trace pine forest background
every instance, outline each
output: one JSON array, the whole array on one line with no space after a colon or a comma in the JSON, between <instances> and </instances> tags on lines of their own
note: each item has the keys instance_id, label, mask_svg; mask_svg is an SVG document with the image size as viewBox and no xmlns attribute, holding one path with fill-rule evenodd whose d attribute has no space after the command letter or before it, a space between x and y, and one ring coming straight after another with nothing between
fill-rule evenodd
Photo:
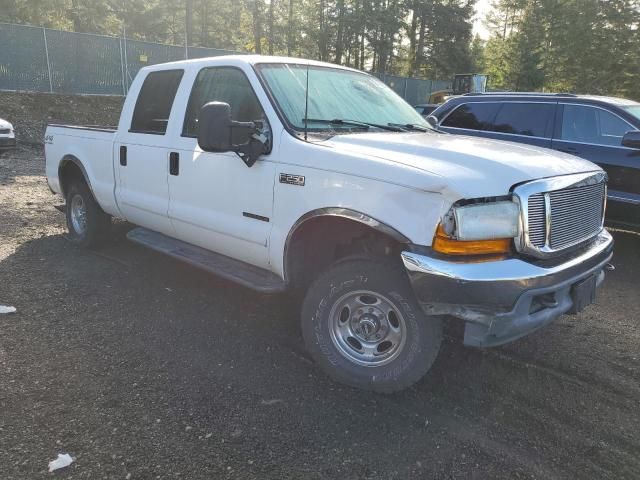
<instances>
[{"instance_id":1,"label":"pine forest background","mask_svg":"<svg viewBox=\"0 0 640 480\"><path fill-rule=\"evenodd\" d=\"M486 40L472 34L476 0L65 0L0 0L0 22L27 24L63 30L119 36L148 41L231 50L318 59L377 73L435 79L451 79L455 73L483 72L490 76L489 88L496 90L569 92L613 95L640 100L640 0L494 0L483 22L488 32Z\"/></svg>"}]
</instances>

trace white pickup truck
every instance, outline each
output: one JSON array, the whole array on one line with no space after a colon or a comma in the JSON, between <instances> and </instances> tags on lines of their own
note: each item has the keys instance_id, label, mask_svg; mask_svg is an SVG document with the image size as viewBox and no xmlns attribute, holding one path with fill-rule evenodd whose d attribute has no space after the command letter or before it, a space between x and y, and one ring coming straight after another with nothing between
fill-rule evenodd
<instances>
[{"instance_id":1,"label":"white pickup truck","mask_svg":"<svg viewBox=\"0 0 640 480\"><path fill-rule=\"evenodd\" d=\"M302 331L309 353L326 372L341 382L380 392L396 391L414 383L428 371L440 350L443 318L457 318L465 322L464 343L473 346L496 346L513 340L544 326L562 314L576 312L592 302L612 254L613 239L603 227L607 178L598 166L570 155L525 145L434 132L416 111L376 78L348 68L298 59L261 56L227 56L143 67L130 88L117 129L49 124L45 139L47 181L52 191L65 197L69 239L81 246L93 246L106 238L112 216L138 225L127 234L134 241L262 292L298 291L304 294L301 318Z\"/></svg>"}]
</instances>

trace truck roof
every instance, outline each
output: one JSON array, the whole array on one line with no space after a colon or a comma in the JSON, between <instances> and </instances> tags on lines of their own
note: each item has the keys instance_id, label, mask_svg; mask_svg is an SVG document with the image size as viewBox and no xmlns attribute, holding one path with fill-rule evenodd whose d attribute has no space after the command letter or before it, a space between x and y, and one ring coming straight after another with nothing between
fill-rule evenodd
<instances>
[{"instance_id":1,"label":"truck roof","mask_svg":"<svg viewBox=\"0 0 640 480\"><path fill-rule=\"evenodd\" d=\"M325 67L346 70L361 73L366 73L359 70L331 63L299 58L279 56L255 55L220 55L222 56L208 57L170 62L147 66L140 70L149 71L182 68L188 68L222 64L245 64L253 66L258 64L279 63L300 64L305 65Z\"/></svg>"}]
</instances>

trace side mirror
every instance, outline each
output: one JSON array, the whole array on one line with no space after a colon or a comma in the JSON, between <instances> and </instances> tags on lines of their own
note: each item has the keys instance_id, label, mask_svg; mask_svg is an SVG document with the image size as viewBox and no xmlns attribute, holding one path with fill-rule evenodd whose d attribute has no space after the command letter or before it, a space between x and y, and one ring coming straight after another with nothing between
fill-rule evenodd
<instances>
[{"instance_id":1,"label":"side mirror","mask_svg":"<svg viewBox=\"0 0 640 480\"><path fill-rule=\"evenodd\" d=\"M437 128L438 126L438 118L433 115L429 115L426 119L427 123L434 128Z\"/></svg>"},{"instance_id":2,"label":"side mirror","mask_svg":"<svg viewBox=\"0 0 640 480\"><path fill-rule=\"evenodd\" d=\"M229 104L221 102L209 102L200 109L198 120L197 135L198 144L202 150L209 152L225 152L232 151L238 154L247 166L251 167L263 152L265 144L254 136L258 129L254 122L241 122L233 121L231 117L231 109Z\"/></svg>"},{"instance_id":3,"label":"side mirror","mask_svg":"<svg viewBox=\"0 0 640 480\"><path fill-rule=\"evenodd\" d=\"M211 102L204 105L200 110L198 118L197 135L198 144L204 151L213 152L223 152L230 151L232 146L232 122L230 105L222 102Z\"/></svg>"},{"instance_id":4,"label":"side mirror","mask_svg":"<svg viewBox=\"0 0 640 480\"><path fill-rule=\"evenodd\" d=\"M634 131L630 131L625 134L622 139L622 146L635 149L640 149L640 131L636 130Z\"/></svg>"}]
</instances>

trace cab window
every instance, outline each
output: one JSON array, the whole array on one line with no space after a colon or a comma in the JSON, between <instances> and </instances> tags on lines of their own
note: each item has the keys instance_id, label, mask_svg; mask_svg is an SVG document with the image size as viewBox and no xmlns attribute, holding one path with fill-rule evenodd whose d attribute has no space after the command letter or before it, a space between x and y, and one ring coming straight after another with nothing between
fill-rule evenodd
<instances>
[{"instance_id":1,"label":"cab window","mask_svg":"<svg viewBox=\"0 0 640 480\"><path fill-rule=\"evenodd\" d=\"M162 71L151 72L145 79L137 99L131 123L130 132L161 135L165 134L173 102L183 74L183 70L166 70Z\"/></svg>"},{"instance_id":2,"label":"cab window","mask_svg":"<svg viewBox=\"0 0 640 480\"><path fill-rule=\"evenodd\" d=\"M182 135L186 137L197 137L197 129L198 115L202 106L213 101L229 103L233 120L245 122L256 121L264 121L265 117L263 110L245 74L238 69L230 67L213 67L202 69L199 73L195 81L188 104L185 116Z\"/></svg>"},{"instance_id":3,"label":"cab window","mask_svg":"<svg viewBox=\"0 0 640 480\"><path fill-rule=\"evenodd\" d=\"M565 104L563 114L561 139L565 141L585 143L607 146L621 146L624 134L634 128L628 123L612 113L602 109L594 107L582 105L573 105Z\"/></svg>"}]
</instances>

